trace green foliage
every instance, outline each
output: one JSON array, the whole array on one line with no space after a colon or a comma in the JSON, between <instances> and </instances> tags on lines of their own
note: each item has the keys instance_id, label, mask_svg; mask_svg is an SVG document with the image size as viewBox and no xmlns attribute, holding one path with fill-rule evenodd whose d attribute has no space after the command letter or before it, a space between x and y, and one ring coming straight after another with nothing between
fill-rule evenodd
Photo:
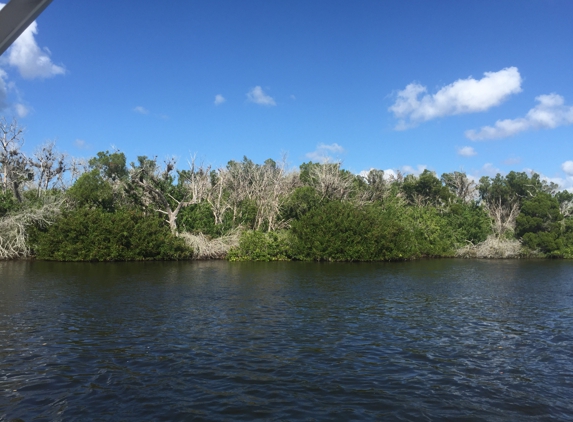
<instances>
[{"instance_id":1,"label":"green foliage","mask_svg":"<svg viewBox=\"0 0 573 422\"><path fill-rule=\"evenodd\" d=\"M556 185L541 180L539 174L532 174L530 178L526 172L517 172L511 171L505 177L498 174L493 179L489 177L485 176L480 179L479 190L481 201L500 203L506 205L516 201L520 202L526 199L534 196L541 192L552 194L556 191Z\"/></svg>"},{"instance_id":2,"label":"green foliage","mask_svg":"<svg viewBox=\"0 0 573 422\"><path fill-rule=\"evenodd\" d=\"M211 208L207 202L200 203L191 205L182 209L178 216L177 222L182 231L193 233L201 233L210 237L217 237L222 235L230 229L231 229L230 218L226 218L223 224L215 225L214 219Z\"/></svg>"},{"instance_id":3,"label":"green foliage","mask_svg":"<svg viewBox=\"0 0 573 422\"><path fill-rule=\"evenodd\" d=\"M557 198L547 193L541 192L532 198L524 201L523 200L521 211L516 221L516 235L522 238L523 244L531 249L540 251L543 253L554 253L558 254L563 247L563 242L560 238L561 225L559 223L562 219Z\"/></svg>"},{"instance_id":4,"label":"green foliage","mask_svg":"<svg viewBox=\"0 0 573 422\"><path fill-rule=\"evenodd\" d=\"M405 178L402 185L402 189L406 197L410 203L416 204L420 203L438 205L449 202L447 201L452 198L452 195L447 187L442 185L441 180L436 177L435 173L425 169L424 172L417 177L409 175Z\"/></svg>"},{"instance_id":5,"label":"green foliage","mask_svg":"<svg viewBox=\"0 0 573 422\"><path fill-rule=\"evenodd\" d=\"M293 245L293 253L296 258L305 260L348 261L363 261L403 259L412 256L410 245L411 233L401 222L392 211L384 211L378 207L357 207L350 203L333 201L311 210L300 219L292 223Z\"/></svg>"},{"instance_id":6,"label":"green foliage","mask_svg":"<svg viewBox=\"0 0 573 422\"><path fill-rule=\"evenodd\" d=\"M20 207L20 203L16 200L11 192L9 190L5 193L0 192L0 217L2 217L8 213L18 210Z\"/></svg>"},{"instance_id":7,"label":"green foliage","mask_svg":"<svg viewBox=\"0 0 573 422\"><path fill-rule=\"evenodd\" d=\"M451 227L455 232L456 242L461 245L465 244L468 241L475 244L485 241L488 235L491 234L491 223L490 218L483 208L474 203L467 204L465 203L454 203L450 205L448 212L444 216L447 225Z\"/></svg>"},{"instance_id":8,"label":"green foliage","mask_svg":"<svg viewBox=\"0 0 573 422\"><path fill-rule=\"evenodd\" d=\"M108 181L103 178L98 170L95 169L80 176L71 188L67 192L68 197L79 207L91 207L100 208L108 211L114 209L114 197L113 190Z\"/></svg>"},{"instance_id":9,"label":"green foliage","mask_svg":"<svg viewBox=\"0 0 573 422\"><path fill-rule=\"evenodd\" d=\"M282 213L282 218L286 220L297 220L304 216L307 213L320 205L321 198L314 187L308 186L303 186L295 189L284 203Z\"/></svg>"},{"instance_id":10,"label":"green foliage","mask_svg":"<svg viewBox=\"0 0 573 422\"><path fill-rule=\"evenodd\" d=\"M90 168L97 171L104 178L113 180L120 179L126 179L128 172L126 165L126 158L124 154L119 152L109 153L109 151L101 152L97 152L97 156L88 161Z\"/></svg>"},{"instance_id":11,"label":"green foliage","mask_svg":"<svg viewBox=\"0 0 573 422\"><path fill-rule=\"evenodd\" d=\"M392 210L392 219L399 219L404 227L408 228L410 235L408 242L410 258L423 257L452 256L456 247L458 239L456 230L448 221L439 210L434 207L427 206L425 207L394 207Z\"/></svg>"},{"instance_id":12,"label":"green foliage","mask_svg":"<svg viewBox=\"0 0 573 422\"><path fill-rule=\"evenodd\" d=\"M242 233L238 247L231 250L227 257L231 261L265 261L288 260L290 256L290 244L288 234L284 232L265 232L249 230Z\"/></svg>"},{"instance_id":13,"label":"green foliage","mask_svg":"<svg viewBox=\"0 0 573 422\"><path fill-rule=\"evenodd\" d=\"M173 236L160 218L128 210L119 210L115 212L107 212L98 208L81 208L64 214L53 224L44 229L34 229L31 234L31 242L37 257L41 259L64 261L116 261L139 260L164 260L183 259L190 256L190 252L186 247L183 241Z\"/></svg>"}]
</instances>

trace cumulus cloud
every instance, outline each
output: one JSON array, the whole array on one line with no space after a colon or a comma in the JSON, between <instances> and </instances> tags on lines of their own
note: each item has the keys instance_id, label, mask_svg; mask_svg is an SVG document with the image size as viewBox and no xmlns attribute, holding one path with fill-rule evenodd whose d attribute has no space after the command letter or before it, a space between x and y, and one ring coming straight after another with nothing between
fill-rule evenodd
<instances>
[{"instance_id":1,"label":"cumulus cloud","mask_svg":"<svg viewBox=\"0 0 573 422\"><path fill-rule=\"evenodd\" d=\"M223 104L226 100L222 95L218 94L215 97L214 104L217 105Z\"/></svg>"},{"instance_id":2,"label":"cumulus cloud","mask_svg":"<svg viewBox=\"0 0 573 422\"><path fill-rule=\"evenodd\" d=\"M404 165L401 169L404 174L413 174L417 176L421 174L425 170L427 169L427 165L417 165L415 169L414 167L408 165Z\"/></svg>"},{"instance_id":3,"label":"cumulus cloud","mask_svg":"<svg viewBox=\"0 0 573 422\"><path fill-rule=\"evenodd\" d=\"M66 73L64 66L55 65L50 58L51 52L46 48L41 49L37 43L35 37L38 32L37 23L34 21L15 41L8 51L7 61L9 65L16 67L22 77L26 79L43 78L47 78ZM0 3L0 10L6 4Z\"/></svg>"},{"instance_id":4,"label":"cumulus cloud","mask_svg":"<svg viewBox=\"0 0 573 422\"><path fill-rule=\"evenodd\" d=\"M569 176L573 176L573 161L570 160L563 162L562 166L561 166L563 171Z\"/></svg>"},{"instance_id":5,"label":"cumulus cloud","mask_svg":"<svg viewBox=\"0 0 573 422\"><path fill-rule=\"evenodd\" d=\"M415 126L419 123L444 116L485 111L502 103L510 95L521 92L521 85L522 79L516 67L509 67L496 72L485 72L483 78L478 80L471 77L464 79L460 79L442 88L433 95L427 93L427 88L417 83L411 83L403 90L398 92L396 101L389 109L399 121L395 130L402 130Z\"/></svg>"},{"instance_id":6,"label":"cumulus cloud","mask_svg":"<svg viewBox=\"0 0 573 422\"><path fill-rule=\"evenodd\" d=\"M132 110L135 111L137 113L145 115L149 114L149 110L142 106L137 106Z\"/></svg>"},{"instance_id":7,"label":"cumulus cloud","mask_svg":"<svg viewBox=\"0 0 573 422\"><path fill-rule=\"evenodd\" d=\"M539 104L529 110L525 117L513 119L498 120L493 126L485 126L478 130L469 130L465 132L466 137L475 141L480 140L504 138L515 135L521 132L537 129L551 129L565 125L573 124L573 107L564 105L564 97L553 93L546 95L541 95L535 98Z\"/></svg>"},{"instance_id":8,"label":"cumulus cloud","mask_svg":"<svg viewBox=\"0 0 573 422\"><path fill-rule=\"evenodd\" d=\"M313 161L324 163L333 161L337 161L339 155L345 152L344 148L337 143L329 144L320 143L315 150L315 151L307 153L306 157Z\"/></svg>"},{"instance_id":9,"label":"cumulus cloud","mask_svg":"<svg viewBox=\"0 0 573 422\"><path fill-rule=\"evenodd\" d=\"M267 106L276 106L275 100L270 96L266 94L260 86L256 86L249 91L246 95L248 101L257 104Z\"/></svg>"},{"instance_id":10,"label":"cumulus cloud","mask_svg":"<svg viewBox=\"0 0 573 422\"><path fill-rule=\"evenodd\" d=\"M387 169L382 171L384 172L383 176L383 180L392 180L396 178L397 176L397 172L392 169ZM358 175L364 178L368 178L367 177L371 170L376 170L375 168L371 168L368 170L362 170Z\"/></svg>"},{"instance_id":11,"label":"cumulus cloud","mask_svg":"<svg viewBox=\"0 0 573 422\"><path fill-rule=\"evenodd\" d=\"M573 161L567 161L561 164L561 168L565 173L565 177L557 176L551 177L547 176L542 173L533 170L528 168L522 170L530 174L537 173L542 181L549 183L553 183L557 185L559 190L567 190L573 193Z\"/></svg>"},{"instance_id":12,"label":"cumulus cloud","mask_svg":"<svg viewBox=\"0 0 573 422\"><path fill-rule=\"evenodd\" d=\"M457 151L458 155L466 157L469 157L477 155L477 152L473 149L475 148L468 146L464 146L466 147L459 148Z\"/></svg>"},{"instance_id":13,"label":"cumulus cloud","mask_svg":"<svg viewBox=\"0 0 573 422\"><path fill-rule=\"evenodd\" d=\"M42 78L47 78L66 73L64 66L55 65L50 58L51 53L47 48L41 49L37 43L35 37L38 32L37 22L33 22L14 42L1 59L0 64L5 68L9 66L15 67L23 78L27 79ZM9 97L10 92L18 92L14 82L8 82L8 75L4 69L0 69L0 111L11 108L15 115L22 118L26 116L29 112L29 108L21 103L12 103ZM0 10L4 7L6 3L0 3Z\"/></svg>"}]
</instances>

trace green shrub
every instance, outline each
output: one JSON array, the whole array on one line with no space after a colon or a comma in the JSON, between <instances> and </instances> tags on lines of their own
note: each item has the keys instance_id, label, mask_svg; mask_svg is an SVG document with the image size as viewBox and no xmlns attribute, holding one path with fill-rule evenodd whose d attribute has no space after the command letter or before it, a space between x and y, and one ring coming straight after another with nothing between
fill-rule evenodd
<instances>
[{"instance_id":1,"label":"green shrub","mask_svg":"<svg viewBox=\"0 0 573 422\"><path fill-rule=\"evenodd\" d=\"M15 210L19 209L19 204L11 192L7 191L9 192L4 193L0 192L0 217L2 217L8 213Z\"/></svg>"},{"instance_id":2,"label":"green shrub","mask_svg":"<svg viewBox=\"0 0 573 422\"><path fill-rule=\"evenodd\" d=\"M455 203L450 206L449 210L444 216L448 225L454 230L455 234L456 242L462 245L469 241L475 245L486 240L491 231L491 220L484 208L474 203L470 204L459 203Z\"/></svg>"},{"instance_id":3,"label":"green shrub","mask_svg":"<svg viewBox=\"0 0 573 422\"><path fill-rule=\"evenodd\" d=\"M417 207L398 207L394 212L393 219L401 219L403 225L409 229L411 233L410 241L411 257L429 257L450 256L454 255L458 238L455 228L441 213L439 210L431 206Z\"/></svg>"},{"instance_id":4,"label":"green shrub","mask_svg":"<svg viewBox=\"0 0 573 422\"><path fill-rule=\"evenodd\" d=\"M288 260L290 255L290 244L287 232L272 232L268 233L259 231L246 231L241 234L238 247L232 249L227 256L230 261L265 261Z\"/></svg>"},{"instance_id":5,"label":"green shrub","mask_svg":"<svg viewBox=\"0 0 573 422\"><path fill-rule=\"evenodd\" d=\"M143 213L129 210L119 210L115 212L107 212L101 209L80 208L63 214L56 222L43 230L37 229L32 231L30 239L35 255L40 259L64 261L116 261L139 260L162 260L183 259L190 256L190 252L186 247L183 241L173 236L169 229L158 216L145 216Z\"/></svg>"},{"instance_id":6,"label":"green shrub","mask_svg":"<svg viewBox=\"0 0 573 422\"><path fill-rule=\"evenodd\" d=\"M95 170L82 174L74 184L67 192L68 197L79 207L95 207L110 211L114 208L114 197L113 190L109 182L100 175L99 170Z\"/></svg>"},{"instance_id":7,"label":"green shrub","mask_svg":"<svg viewBox=\"0 0 573 422\"><path fill-rule=\"evenodd\" d=\"M288 220L294 220L299 219L307 213L320 205L321 200L320 196L314 187L310 186L302 186L295 189L286 200L282 208L281 214L283 219Z\"/></svg>"},{"instance_id":8,"label":"green shrub","mask_svg":"<svg viewBox=\"0 0 573 422\"><path fill-rule=\"evenodd\" d=\"M410 248L410 233L393 214L376 207L357 207L350 203L337 201L327 203L310 211L297 221L292 223L293 245L293 253L296 258L305 260L348 261L364 261L406 259L412 255Z\"/></svg>"},{"instance_id":9,"label":"green shrub","mask_svg":"<svg viewBox=\"0 0 573 422\"><path fill-rule=\"evenodd\" d=\"M516 235L522 239L523 245L533 250L537 250L543 253L558 256L562 255L563 242L561 238L561 232L562 224L560 223L563 218L560 213L558 199L547 193L541 192L532 198L523 201L521 211L516 220Z\"/></svg>"}]
</instances>

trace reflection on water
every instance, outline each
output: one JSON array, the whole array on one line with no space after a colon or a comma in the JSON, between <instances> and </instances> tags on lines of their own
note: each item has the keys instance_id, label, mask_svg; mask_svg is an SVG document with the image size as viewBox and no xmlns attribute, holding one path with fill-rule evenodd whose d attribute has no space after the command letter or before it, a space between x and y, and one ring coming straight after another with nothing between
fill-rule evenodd
<instances>
[{"instance_id":1,"label":"reflection on water","mask_svg":"<svg viewBox=\"0 0 573 422\"><path fill-rule=\"evenodd\" d=\"M251 263L205 262L86 264L38 262L0 262L0 420L255 420L369 420L392 419L408 420L447 419L490 420L573 420L573 261L487 261L433 260L385 264Z\"/></svg>"}]
</instances>

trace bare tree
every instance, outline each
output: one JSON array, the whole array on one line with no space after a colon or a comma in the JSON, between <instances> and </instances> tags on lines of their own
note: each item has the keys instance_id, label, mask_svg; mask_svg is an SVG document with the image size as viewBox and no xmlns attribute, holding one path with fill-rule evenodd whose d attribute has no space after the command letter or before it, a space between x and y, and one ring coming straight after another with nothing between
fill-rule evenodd
<instances>
[{"instance_id":1,"label":"bare tree","mask_svg":"<svg viewBox=\"0 0 573 422\"><path fill-rule=\"evenodd\" d=\"M173 180L173 173L175 169L175 159L170 159L166 160L162 168L157 166L157 158L149 159L146 157L138 157L139 163L139 167L132 163L131 176L131 182L141 189L141 195L145 206L152 207L158 212L166 215L166 220L173 234L177 236L177 217L182 208L190 204L190 191L184 192L184 197L180 200L176 199L169 191Z\"/></svg>"},{"instance_id":2,"label":"bare tree","mask_svg":"<svg viewBox=\"0 0 573 422\"><path fill-rule=\"evenodd\" d=\"M72 157L69 161L68 166L69 168L70 178L68 181L68 187L72 185L79 177L87 171L88 167L88 163L86 159L82 158Z\"/></svg>"},{"instance_id":3,"label":"bare tree","mask_svg":"<svg viewBox=\"0 0 573 422\"><path fill-rule=\"evenodd\" d=\"M35 175L35 179L38 198L44 192L59 185L63 189L65 186L63 179L64 174L69 168L66 162L64 154L56 151L54 142L48 142L38 148L33 157L29 159L29 165L33 168Z\"/></svg>"},{"instance_id":4,"label":"bare tree","mask_svg":"<svg viewBox=\"0 0 573 422\"><path fill-rule=\"evenodd\" d=\"M364 190L360 198L361 202L368 202L381 201L387 198L390 192L391 185L392 181L391 177L386 178L383 170L371 169L366 176L362 176L363 179L367 186Z\"/></svg>"},{"instance_id":5,"label":"bare tree","mask_svg":"<svg viewBox=\"0 0 573 422\"><path fill-rule=\"evenodd\" d=\"M9 123L2 117L0 120L0 163L1 171L0 175L3 192L11 191L18 202L22 202L21 190L24 183L31 179L34 175L28 165L28 160L21 150L24 143L23 130L18 124L16 119Z\"/></svg>"},{"instance_id":6,"label":"bare tree","mask_svg":"<svg viewBox=\"0 0 573 422\"><path fill-rule=\"evenodd\" d=\"M269 232L275 229L280 223L278 220L282 206L287 196L293 189L296 183L296 179L293 174L287 171L287 167L286 156L283 156L281 162L276 163L272 160L267 160L264 165L257 167L253 175L253 198L257 207L257 214L254 228L258 231L265 223Z\"/></svg>"},{"instance_id":7,"label":"bare tree","mask_svg":"<svg viewBox=\"0 0 573 422\"><path fill-rule=\"evenodd\" d=\"M498 201L484 202L483 205L492 220L492 230L497 238L501 238L506 232L515 230L516 219L520 211L519 202L515 200L508 203L503 203L500 198Z\"/></svg>"},{"instance_id":8,"label":"bare tree","mask_svg":"<svg viewBox=\"0 0 573 422\"><path fill-rule=\"evenodd\" d=\"M216 225L222 224L225 212L232 208L230 198L240 197L240 191L228 193L225 189L229 183L230 173L226 168L221 168L215 171L210 174L211 183L206 195L206 201L209 203ZM238 202L233 202L233 222L237 214Z\"/></svg>"},{"instance_id":9,"label":"bare tree","mask_svg":"<svg viewBox=\"0 0 573 422\"><path fill-rule=\"evenodd\" d=\"M347 174L342 171L340 162L332 163L325 162L327 163L312 166L310 170L310 175L314 186L321 196L321 200L327 199L340 200L348 199L353 190L353 181L350 174Z\"/></svg>"},{"instance_id":10,"label":"bare tree","mask_svg":"<svg viewBox=\"0 0 573 422\"><path fill-rule=\"evenodd\" d=\"M185 188L189 191L191 199L191 203L199 203L207 198L211 185L211 167L203 164L196 164L196 156L192 156L188 162L190 169L189 171L184 171L180 172L180 176L184 179Z\"/></svg>"},{"instance_id":11,"label":"bare tree","mask_svg":"<svg viewBox=\"0 0 573 422\"><path fill-rule=\"evenodd\" d=\"M477 199L478 192L477 185L474 180L469 179L465 173L455 171L457 172L442 174L442 182L450 189L450 191L464 202L467 203Z\"/></svg>"},{"instance_id":12,"label":"bare tree","mask_svg":"<svg viewBox=\"0 0 573 422\"><path fill-rule=\"evenodd\" d=\"M221 185L214 185L219 189L217 198L225 197L227 206L233 213L233 223L240 217L241 205L246 201L252 201L256 209L256 214L253 229L257 230L265 227L270 231L277 228L281 223L278 218L282 206L286 197L293 189L297 181L293 174L287 171L286 156L278 163L268 158L263 165L259 165L246 158L241 162L230 162L226 169L220 169L217 174L217 178L221 181ZM226 189L223 190L223 184Z\"/></svg>"},{"instance_id":13,"label":"bare tree","mask_svg":"<svg viewBox=\"0 0 573 422\"><path fill-rule=\"evenodd\" d=\"M34 225L41 227L51 224L59 213L62 206L62 201L55 202L50 201L45 203L41 208L29 208L14 214L8 214L0 219L0 259L12 259L29 257L31 253L27 239L28 237L27 230L29 226Z\"/></svg>"}]
</instances>

